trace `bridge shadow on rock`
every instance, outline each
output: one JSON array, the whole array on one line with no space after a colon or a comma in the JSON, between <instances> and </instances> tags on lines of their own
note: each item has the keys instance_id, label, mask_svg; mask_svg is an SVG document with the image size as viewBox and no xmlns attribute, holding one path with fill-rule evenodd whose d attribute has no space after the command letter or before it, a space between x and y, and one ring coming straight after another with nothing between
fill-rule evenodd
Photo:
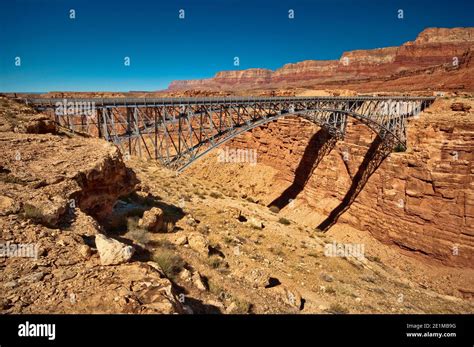
<instances>
[{"instance_id":1,"label":"bridge shadow on rock","mask_svg":"<svg viewBox=\"0 0 474 347\"><path fill-rule=\"evenodd\" d=\"M325 232L331 228L338 220L341 215L350 207L364 187L372 175L378 168L389 154L392 153L393 143L390 139L384 140L377 136L369 148L357 172L352 179L351 185L349 189L339 205L334 208L326 219L317 227L320 231Z\"/></svg>"},{"instance_id":2,"label":"bridge shadow on rock","mask_svg":"<svg viewBox=\"0 0 474 347\"><path fill-rule=\"evenodd\" d=\"M277 198L271 202L268 206L275 206L281 209L288 205L304 188L310 178L322 159L331 152L337 142L337 138L324 129L319 129L311 138L305 150L301 160L295 172L293 183Z\"/></svg>"}]
</instances>

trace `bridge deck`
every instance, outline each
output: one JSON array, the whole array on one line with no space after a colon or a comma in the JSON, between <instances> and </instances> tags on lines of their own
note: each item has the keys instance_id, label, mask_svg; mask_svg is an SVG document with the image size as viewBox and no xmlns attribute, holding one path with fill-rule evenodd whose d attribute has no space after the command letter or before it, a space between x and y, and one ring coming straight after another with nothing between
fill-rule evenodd
<instances>
[{"instance_id":1,"label":"bridge deck","mask_svg":"<svg viewBox=\"0 0 474 347\"><path fill-rule=\"evenodd\" d=\"M215 104L233 104L237 103L242 104L264 102L262 103L273 102L302 102L335 101L345 102L356 101L433 101L436 97L392 96L363 96L345 97L319 96L317 97L216 97L194 98L37 98L23 99L28 104L38 107L43 107L47 108L54 107L59 103L70 102L93 103L97 107L111 106L118 107L154 106L177 105L192 105Z\"/></svg>"},{"instance_id":2,"label":"bridge deck","mask_svg":"<svg viewBox=\"0 0 474 347\"><path fill-rule=\"evenodd\" d=\"M181 170L213 149L229 141L242 133L289 115L301 117L321 127L333 141L344 138L349 117L355 119L370 128L379 138L388 149L398 145L406 149L406 120L419 114L434 101L436 97L399 96L289 97L216 97L194 98L40 98L22 99L36 109L52 114L57 123L74 131L80 131L104 138L115 143L123 153L140 156L144 155L160 161L163 165Z\"/></svg>"}]
</instances>

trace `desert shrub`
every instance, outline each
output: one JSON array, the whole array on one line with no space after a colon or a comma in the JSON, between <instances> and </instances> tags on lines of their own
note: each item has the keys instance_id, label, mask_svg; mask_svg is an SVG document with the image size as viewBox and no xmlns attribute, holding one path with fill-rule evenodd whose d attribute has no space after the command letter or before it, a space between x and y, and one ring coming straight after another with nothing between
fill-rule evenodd
<instances>
[{"instance_id":1,"label":"desert shrub","mask_svg":"<svg viewBox=\"0 0 474 347\"><path fill-rule=\"evenodd\" d=\"M382 264L382 263L381 259L377 256L367 256L367 259L370 261L372 261L377 263Z\"/></svg>"},{"instance_id":2,"label":"desert shrub","mask_svg":"<svg viewBox=\"0 0 474 347\"><path fill-rule=\"evenodd\" d=\"M153 260L158 264L163 271L166 276L171 279L174 280L184 267L185 263L181 257L170 251L165 249L158 249L153 256Z\"/></svg>"},{"instance_id":3,"label":"desert shrub","mask_svg":"<svg viewBox=\"0 0 474 347\"><path fill-rule=\"evenodd\" d=\"M33 205L25 204L24 207L24 217L31 219L35 221L40 221L43 217L43 215L39 209Z\"/></svg>"},{"instance_id":4,"label":"desert shrub","mask_svg":"<svg viewBox=\"0 0 474 347\"><path fill-rule=\"evenodd\" d=\"M331 304L327 311L331 313L338 314L344 314L348 313L348 310L341 305L337 303L332 303L334 304Z\"/></svg>"},{"instance_id":5,"label":"desert shrub","mask_svg":"<svg viewBox=\"0 0 474 347\"><path fill-rule=\"evenodd\" d=\"M271 247L270 246L269 251L275 255L279 256L283 256L284 254L284 253L281 248L275 248Z\"/></svg>"},{"instance_id":6,"label":"desert shrub","mask_svg":"<svg viewBox=\"0 0 474 347\"><path fill-rule=\"evenodd\" d=\"M163 232L164 230L166 233L170 233L174 231L175 227L175 223L174 221L166 220L164 222Z\"/></svg>"},{"instance_id":7,"label":"desert shrub","mask_svg":"<svg viewBox=\"0 0 474 347\"><path fill-rule=\"evenodd\" d=\"M136 242L145 245L147 244L149 239L148 236L148 232L144 229L139 227L138 224L139 218L135 217L130 217L128 218L127 219L127 236L129 237Z\"/></svg>"},{"instance_id":8,"label":"desert shrub","mask_svg":"<svg viewBox=\"0 0 474 347\"><path fill-rule=\"evenodd\" d=\"M277 214L280 212L280 208L277 206L273 205L269 207L269 210L274 213Z\"/></svg>"},{"instance_id":9,"label":"desert shrub","mask_svg":"<svg viewBox=\"0 0 474 347\"><path fill-rule=\"evenodd\" d=\"M23 217L31 220L36 223L49 227L55 227L60 221L61 217L57 218L55 216L46 214L41 208L26 203L23 207Z\"/></svg>"},{"instance_id":10,"label":"desert shrub","mask_svg":"<svg viewBox=\"0 0 474 347\"><path fill-rule=\"evenodd\" d=\"M209 195L210 197L218 199L216 198L222 198L222 195L219 193L215 192L211 192Z\"/></svg>"},{"instance_id":11,"label":"desert shrub","mask_svg":"<svg viewBox=\"0 0 474 347\"><path fill-rule=\"evenodd\" d=\"M248 196L247 198L246 196L246 201L250 202L251 203L255 203L256 202L252 197Z\"/></svg>"},{"instance_id":12,"label":"desert shrub","mask_svg":"<svg viewBox=\"0 0 474 347\"><path fill-rule=\"evenodd\" d=\"M251 309L252 305L248 302L240 299L235 299L234 302L236 306L236 308L233 312L233 313L238 314L248 314Z\"/></svg>"},{"instance_id":13,"label":"desert shrub","mask_svg":"<svg viewBox=\"0 0 474 347\"><path fill-rule=\"evenodd\" d=\"M239 242L233 238L229 236L225 235L223 238L224 243L228 244L226 245L236 246L240 243Z\"/></svg>"},{"instance_id":14,"label":"desert shrub","mask_svg":"<svg viewBox=\"0 0 474 347\"><path fill-rule=\"evenodd\" d=\"M210 267L214 269L217 269L225 266L225 261L222 260L219 256L215 255L208 258L207 262Z\"/></svg>"},{"instance_id":15,"label":"desert shrub","mask_svg":"<svg viewBox=\"0 0 474 347\"><path fill-rule=\"evenodd\" d=\"M399 143L399 144L396 145L394 149L394 152L405 152L406 150L406 149L403 145Z\"/></svg>"},{"instance_id":16,"label":"desert shrub","mask_svg":"<svg viewBox=\"0 0 474 347\"><path fill-rule=\"evenodd\" d=\"M288 219L281 217L283 218L281 218L277 221L281 224L286 225L290 225L291 223Z\"/></svg>"},{"instance_id":17,"label":"desert shrub","mask_svg":"<svg viewBox=\"0 0 474 347\"><path fill-rule=\"evenodd\" d=\"M160 239L158 240L154 240L153 243L153 247L154 247L158 250L156 251L167 250L174 250L176 249L176 245L169 241L165 239Z\"/></svg>"}]
</instances>

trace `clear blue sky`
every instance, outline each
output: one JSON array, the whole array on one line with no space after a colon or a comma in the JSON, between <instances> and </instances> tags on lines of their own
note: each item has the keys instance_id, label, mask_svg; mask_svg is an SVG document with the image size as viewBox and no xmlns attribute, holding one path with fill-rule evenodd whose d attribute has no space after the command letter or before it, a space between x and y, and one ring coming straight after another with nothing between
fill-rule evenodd
<instances>
[{"instance_id":1,"label":"clear blue sky","mask_svg":"<svg viewBox=\"0 0 474 347\"><path fill-rule=\"evenodd\" d=\"M171 0L163 1L127 0L102 1L82 0L0 0L0 91L46 91L59 90L82 91L100 91L157 90L166 88L169 82L176 79L188 79L212 77L217 71L257 67L275 69L287 63L310 59L338 59L343 51L399 45L406 41L415 39L416 35L426 27L474 26L474 1L402 0L375 0L369 1L319 0ZM397 19L397 9L404 9L404 20ZM288 9L294 9L296 17L292 20L288 19ZM180 9L185 9L185 20L180 20L177 14ZM69 9L76 10L76 20L69 19ZM239 57L241 65L237 68L233 65L235 56ZM127 67L123 63L126 56L130 57L131 65ZM15 66L15 57L21 57L21 66Z\"/></svg>"}]
</instances>

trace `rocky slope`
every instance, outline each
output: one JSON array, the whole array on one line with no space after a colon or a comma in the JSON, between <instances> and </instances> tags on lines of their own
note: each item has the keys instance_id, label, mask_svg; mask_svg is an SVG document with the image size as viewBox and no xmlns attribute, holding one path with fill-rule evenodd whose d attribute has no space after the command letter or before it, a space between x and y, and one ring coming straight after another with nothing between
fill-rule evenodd
<instances>
[{"instance_id":1,"label":"rocky slope","mask_svg":"<svg viewBox=\"0 0 474 347\"><path fill-rule=\"evenodd\" d=\"M76 136L58 128L44 116L1 97L0 112L0 140L2 151L0 158L0 288L0 313L57 313L142 312L167 313L180 312L180 305L173 293L171 284L158 269L146 263L127 263L133 252L129 246L102 235L105 231L97 221L103 221L111 212L118 198L133 191L137 182L135 174L125 166L117 148L101 140ZM105 245L101 248L96 242L97 238L105 239Z\"/></svg>"},{"instance_id":2,"label":"rocky slope","mask_svg":"<svg viewBox=\"0 0 474 347\"><path fill-rule=\"evenodd\" d=\"M275 71L263 69L251 69L239 71L227 71L219 72L212 78L200 80L174 81L169 86L169 91L196 89L206 89L211 90L222 89L277 88L292 86L308 86L321 88L330 87L343 87L352 82L350 89L363 91L406 90L434 88L440 77L432 75L435 69L448 83L438 86L442 90L474 90L474 85L472 81L472 65L467 63L470 59L474 45L474 28L429 28L421 32L415 41L408 42L399 47L392 47L368 50L358 50L343 53L339 60L327 61L310 60L286 65ZM420 81L414 81L403 88L403 83L393 82L409 74L420 76ZM369 82L385 81L383 85ZM428 80L422 79L428 75Z\"/></svg>"}]
</instances>

